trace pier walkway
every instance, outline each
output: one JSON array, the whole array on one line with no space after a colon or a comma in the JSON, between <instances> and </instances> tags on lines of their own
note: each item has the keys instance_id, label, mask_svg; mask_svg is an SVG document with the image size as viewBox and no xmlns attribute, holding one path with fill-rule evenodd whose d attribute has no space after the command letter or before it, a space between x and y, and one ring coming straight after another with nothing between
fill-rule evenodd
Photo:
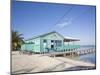
<instances>
[{"instance_id":1,"label":"pier walkway","mask_svg":"<svg viewBox=\"0 0 100 75\"><path fill-rule=\"evenodd\" d=\"M60 56L58 55L63 56L72 55L70 56L77 55L83 55L93 53L95 53L95 49L93 48L89 48L91 49L81 49L83 50L76 49L68 51L58 52L52 52L46 53L42 53L42 55L52 56L56 57L54 56Z\"/></svg>"}]
</instances>

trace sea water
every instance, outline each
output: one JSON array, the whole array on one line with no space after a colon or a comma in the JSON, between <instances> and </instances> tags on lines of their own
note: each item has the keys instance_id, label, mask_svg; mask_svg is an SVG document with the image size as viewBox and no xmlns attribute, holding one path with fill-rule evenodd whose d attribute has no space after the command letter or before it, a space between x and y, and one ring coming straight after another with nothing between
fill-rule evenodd
<instances>
[{"instance_id":1,"label":"sea water","mask_svg":"<svg viewBox=\"0 0 100 75\"><path fill-rule=\"evenodd\" d=\"M93 53L89 54L83 55L76 57L73 58L78 58L74 60L78 60L83 61L91 63L96 64L96 53ZM86 70L95 69L95 67L90 67L78 66L74 66L76 67L71 67L66 69L65 71L72 71L75 70L73 71L78 70ZM95 49L95 46L91 45L87 45L85 46L81 46L80 49L77 50L81 50L93 48Z\"/></svg>"},{"instance_id":2,"label":"sea water","mask_svg":"<svg viewBox=\"0 0 100 75\"><path fill-rule=\"evenodd\" d=\"M95 64L96 64L96 53L90 53L92 54L88 54L79 56L79 60L92 63ZM84 46L81 46L79 50L85 49L94 48L95 50L95 46L93 45L88 45Z\"/></svg>"}]
</instances>

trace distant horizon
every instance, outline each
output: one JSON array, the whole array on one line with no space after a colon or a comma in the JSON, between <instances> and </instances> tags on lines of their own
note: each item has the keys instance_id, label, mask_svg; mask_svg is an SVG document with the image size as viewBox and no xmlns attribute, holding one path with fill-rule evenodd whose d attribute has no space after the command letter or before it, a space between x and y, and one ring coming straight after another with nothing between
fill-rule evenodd
<instances>
[{"instance_id":1,"label":"distant horizon","mask_svg":"<svg viewBox=\"0 0 100 75\"><path fill-rule=\"evenodd\" d=\"M15 31L19 31L17 32L22 33L24 38L26 39L39 35L49 32L54 31L56 31L62 35L65 36L76 38L80 39L80 45L95 45L95 40L96 38L95 33L96 11L96 7L94 6L82 5L66 4L49 3L33 2L22 2L14 0L13 2L12 0L12 12L11 16L12 20L12 29Z\"/></svg>"},{"instance_id":2,"label":"distant horizon","mask_svg":"<svg viewBox=\"0 0 100 75\"><path fill-rule=\"evenodd\" d=\"M95 45L92 44L90 45L79 45L82 46L97 46L94 44Z\"/></svg>"}]
</instances>

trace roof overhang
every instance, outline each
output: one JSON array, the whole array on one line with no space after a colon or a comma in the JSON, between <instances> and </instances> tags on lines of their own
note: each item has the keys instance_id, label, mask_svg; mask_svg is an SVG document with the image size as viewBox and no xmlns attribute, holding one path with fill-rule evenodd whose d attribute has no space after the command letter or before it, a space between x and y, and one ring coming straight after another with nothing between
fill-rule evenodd
<instances>
[{"instance_id":1,"label":"roof overhang","mask_svg":"<svg viewBox=\"0 0 100 75\"><path fill-rule=\"evenodd\" d=\"M64 38L64 42L68 42L75 41L81 41L79 39L69 38Z\"/></svg>"}]
</instances>

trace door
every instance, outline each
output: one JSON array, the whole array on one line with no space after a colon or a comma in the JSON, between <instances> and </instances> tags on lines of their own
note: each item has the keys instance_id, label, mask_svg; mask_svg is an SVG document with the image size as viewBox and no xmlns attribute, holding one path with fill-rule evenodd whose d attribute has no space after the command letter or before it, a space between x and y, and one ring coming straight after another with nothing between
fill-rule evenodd
<instances>
[{"instance_id":1,"label":"door","mask_svg":"<svg viewBox=\"0 0 100 75\"><path fill-rule=\"evenodd\" d=\"M51 45L51 49L54 49L54 45Z\"/></svg>"},{"instance_id":2,"label":"door","mask_svg":"<svg viewBox=\"0 0 100 75\"><path fill-rule=\"evenodd\" d=\"M54 48L54 40L51 40L51 50L55 49Z\"/></svg>"}]
</instances>

